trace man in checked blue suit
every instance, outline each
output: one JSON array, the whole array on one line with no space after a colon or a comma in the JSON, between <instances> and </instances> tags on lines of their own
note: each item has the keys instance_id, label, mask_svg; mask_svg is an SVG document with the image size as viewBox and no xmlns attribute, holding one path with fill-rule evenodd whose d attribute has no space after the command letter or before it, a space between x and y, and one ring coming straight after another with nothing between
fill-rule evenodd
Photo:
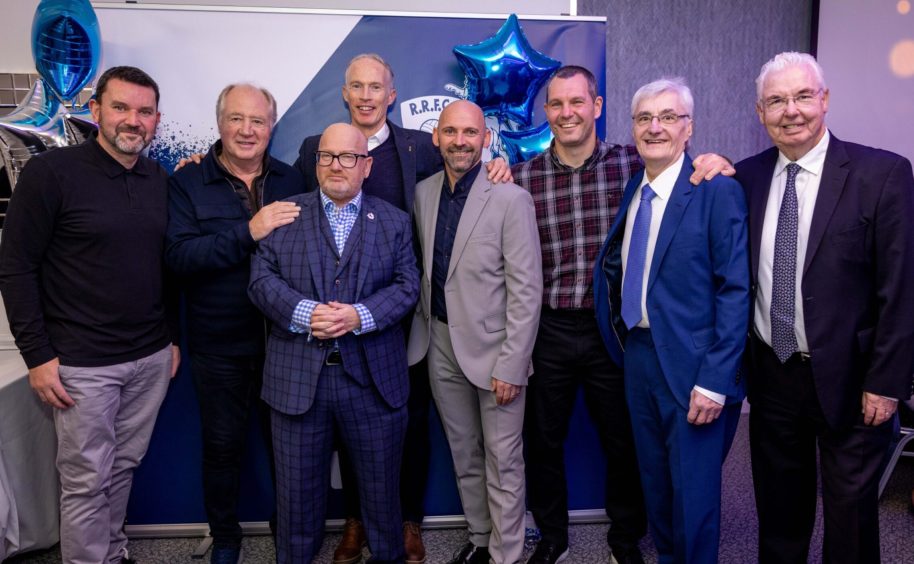
<instances>
[{"instance_id":1,"label":"man in checked blue suit","mask_svg":"<svg viewBox=\"0 0 914 564\"><path fill-rule=\"evenodd\" d=\"M739 368L747 332L749 305L749 270L745 197L738 183L721 175L693 187L688 180L694 169L685 149L692 132L693 95L681 79L662 79L641 87L632 101L633 135L646 170L632 178L625 190L619 212L595 265L594 288L597 320L611 357L625 369L625 386L651 530L662 563L717 563L720 526L721 467L733 439L744 394Z\"/></svg>"},{"instance_id":2,"label":"man in checked blue suit","mask_svg":"<svg viewBox=\"0 0 914 564\"><path fill-rule=\"evenodd\" d=\"M400 321L415 305L419 287L409 216L386 202L361 194L361 185L372 167L365 136L349 124L333 124L324 131L316 157L320 190L290 199L301 206L300 219L265 238L253 259L249 296L273 323L264 368L263 399L271 406L278 493L277 561L283 564L311 563L322 544L334 430L339 434L352 459L359 486L365 528L374 563L403 563L404 553L399 497L399 472L407 415L405 406L409 392L404 334Z\"/></svg>"}]
</instances>

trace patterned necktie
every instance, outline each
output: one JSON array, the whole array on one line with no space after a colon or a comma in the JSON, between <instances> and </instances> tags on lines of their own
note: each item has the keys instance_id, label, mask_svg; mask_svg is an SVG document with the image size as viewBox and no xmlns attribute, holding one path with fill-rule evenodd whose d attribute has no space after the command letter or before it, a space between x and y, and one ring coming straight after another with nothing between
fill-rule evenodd
<instances>
[{"instance_id":1,"label":"patterned necktie","mask_svg":"<svg viewBox=\"0 0 914 564\"><path fill-rule=\"evenodd\" d=\"M652 210L651 201L656 195L647 183L642 189L639 205L632 231L623 283L621 314L627 328L631 329L639 323L642 317L641 303L645 261L651 222Z\"/></svg>"},{"instance_id":2,"label":"patterned necktie","mask_svg":"<svg viewBox=\"0 0 914 564\"><path fill-rule=\"evenodd\" d=\"M781 362L786 362L798 348L794 325L795 317L795 303L798 215L798 203L796 191L796 178L801 166L791 163L786 166L787 172L786 187L778 217L775 240L772 279L772 292L770 312L772 348Z\"/></svg>"}]
</instances>

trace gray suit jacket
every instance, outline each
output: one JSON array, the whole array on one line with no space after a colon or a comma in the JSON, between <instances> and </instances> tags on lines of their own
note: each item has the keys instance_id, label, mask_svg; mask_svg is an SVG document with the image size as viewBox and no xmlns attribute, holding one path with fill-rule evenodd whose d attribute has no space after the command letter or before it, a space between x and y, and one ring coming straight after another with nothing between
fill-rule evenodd
<instances>
[{"instance_id":1,"label":"gray suit jacket","mask_svg":"<svg viewBox=\"0 0 914 564\"><path fill-rule=\"evenodd\" d=\"M542 273L540 244L532 198L527 191L513 184L504 184L494 187L481 172L471 188L458 226L445 286L449 328L455 354L461 369L470 382L479 387L490 389L492 377L516 385L525 385L533 369L530 360L537 330L542 300ZM408 349L409 364L415 364L423 359L429 347L430 322L431 278L437 213L445 174L443 170L421 182L416 191L414 214L424 267L421 281L420 300L413 320Z\"/></svg>"}]
</instances>

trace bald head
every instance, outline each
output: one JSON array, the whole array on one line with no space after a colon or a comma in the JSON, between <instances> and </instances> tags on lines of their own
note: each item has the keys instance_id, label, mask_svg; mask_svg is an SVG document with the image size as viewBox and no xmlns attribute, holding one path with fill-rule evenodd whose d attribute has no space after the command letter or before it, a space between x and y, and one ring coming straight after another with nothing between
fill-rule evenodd
<instances>
[{"instance_id":1,"label":"bald head","mask_svg":"<svg viewBox=\"0 0 914 564\"><path fill-rule=\"evenodd\" d=\"M480 161L483 147L490 143L490 134L485 125L485 119L481 108L474 103L464 100L449 103L440 114L438 124L433 134L433 141L440 150L445 162L445 170L451 182L452 189L457 181Z\"/></svg>"},{"instance_id":2,"label":"bald head","mask_svg":"<svg viewBox=\"0 0 914 564\"><path fill-rule=\"evenodd\" d=\"M317 161L317 175L321 191L331 199L340 208L354 198L360 191L363 182L370 172L372 159L368 155L367 140L360 130L350 124L336 123L326 128L321 137L316 157Z\"/></svg>"}]
</instances>

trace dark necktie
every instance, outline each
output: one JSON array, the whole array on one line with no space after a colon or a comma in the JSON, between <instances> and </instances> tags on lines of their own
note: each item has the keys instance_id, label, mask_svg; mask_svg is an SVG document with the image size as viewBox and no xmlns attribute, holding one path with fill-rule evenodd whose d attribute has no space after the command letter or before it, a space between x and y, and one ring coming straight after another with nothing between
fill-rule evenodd
<instances>
[{"instance_id":1,"label":"dark necktie","mask_svg":"<svg viewBox=\"0 0 914 564\"><path fill-rule=\"evenodd\" d=\"M778 358L783 363L798 350L798 346L795 331L795 303L798 215L798 203L796 191L796 178L801 166L791 163L786 166L787 174L786 186L777 222L772 277L772 293L770 310L772 347Z\"/></svg>"},{"instance_id":2,"label":"dark necktie","mask_svg":"<svg viewBox=\"0 0 914 564\"><path fill-rule=\"evenodd\" d=\"M627 328L631 329L639 323L642 317L641 301L645 262L652 214L651 200L656 195L647 183L642 189L639 205L632 231L623 283L622 298L622 318Z\"/></svg>"}]
</instances>

